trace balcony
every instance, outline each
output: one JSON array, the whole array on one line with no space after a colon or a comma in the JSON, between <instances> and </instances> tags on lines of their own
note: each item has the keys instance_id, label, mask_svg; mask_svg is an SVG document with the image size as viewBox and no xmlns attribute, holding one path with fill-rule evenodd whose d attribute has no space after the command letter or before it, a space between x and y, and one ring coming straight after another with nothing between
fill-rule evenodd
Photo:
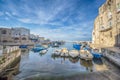
<instances>
[{"instance_id":1,"label":"balcony","mask_svg":"<svg viewBox=\"0 0 120 80\"><path fill-rule=\"evenodd\" d=\"M113 28L111 27L113 26L101 26L99 30L101 32L107 31Z\"/></svg>"}]
</instances>

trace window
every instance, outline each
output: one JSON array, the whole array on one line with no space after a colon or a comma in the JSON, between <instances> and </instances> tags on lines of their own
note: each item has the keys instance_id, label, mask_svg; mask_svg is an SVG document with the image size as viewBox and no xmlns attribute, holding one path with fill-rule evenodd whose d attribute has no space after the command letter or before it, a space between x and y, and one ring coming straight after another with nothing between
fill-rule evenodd
<instances>
[{"instance_id":1,"label":"window","mask_svg":"<svg viewBox=\"0 0 120 80\"><path fill-rule=\"evenodd\" d=\"M15 40L19 40L19 38L15 38Z\"/></svg>"},{"instance_id":2,"label":"window","mask_svg":"<svg viewBox=\"0 0 120 80\"><path fill-rule=\"evenodd\" d=\"M7 34L7 32L8 31L4 30L3 29L2 34Z\"/></svg>"},{"instance_id":3,"label":"window","mask_svg":"<svg viewBox=\"0 0 120 80\"><path fill-rule=\"evenodd\" d=\"M110 37L112 37L112 32L110 32Z\"/></svg>"},{"instance_id":4,"label":"window","mask_svg":"<svg viewBox=\"0 0 120 80\"><path fill-rule=\"evenodd\" d=\"M112 27L112 21L111 19L108 23L109 28Z\"/></svg>"},{"instance_id":5,"label":"window","mask_svg":"<svg viewBox=\"0 0 120 80\"><path fill-rule=\"evenodd\" d=\"M26 38L22 38L22 40L26 40Z\"/></svg>"}]
</instances>

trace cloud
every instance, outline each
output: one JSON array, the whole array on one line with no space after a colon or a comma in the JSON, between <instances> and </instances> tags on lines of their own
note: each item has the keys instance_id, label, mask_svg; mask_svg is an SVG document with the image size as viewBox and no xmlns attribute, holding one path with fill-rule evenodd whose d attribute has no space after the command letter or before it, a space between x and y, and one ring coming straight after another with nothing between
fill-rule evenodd
<instances>
[{"instance_id":1,"label":"cloud","mask_svg":"<svg viewBox=\"0 0 120 80\"><path fill-rule=\"evenodd\" d=\"M104 0L100 1L96 0L90 0L92 1L86 0L87 1L83 0L28 0L30 1L24 0L12 0L14 1L7 0L3 0L3 5L1 2L0 4L0 22L4 25L10 25L8 24L15 25L16 22L16 26L25 26L26 28L30 28L32 33L39 34L46 37L54 40L58 39L73 40L88 39L91 37L91 33L93 28L93 24L94 20L97 15L98 6L96 6L97 4L101 5ZM5 19L3 22L3 18ZM97 1L99 2L96 2Z\"/></svg>"},{"instance_id":2,"label":"cloud","mask_svg":"<svg viewBox=\"0 0 120 80\"><path fill-rule=\"evenodd\" d=\"M20 21L26 23L31 23L31 19L25 18L20 18L22 19L17 19Z\"/></svg>"},{"instance_id":3,"label":"cloud","mask_svg":"<svg viewBox=\"0 0 120 80\"><path fill-rule=\"evenodd\" d=\"M5 12L6 15L10 17L12 17L12 16L9 12Z\"/></svg>"}]
</instances>

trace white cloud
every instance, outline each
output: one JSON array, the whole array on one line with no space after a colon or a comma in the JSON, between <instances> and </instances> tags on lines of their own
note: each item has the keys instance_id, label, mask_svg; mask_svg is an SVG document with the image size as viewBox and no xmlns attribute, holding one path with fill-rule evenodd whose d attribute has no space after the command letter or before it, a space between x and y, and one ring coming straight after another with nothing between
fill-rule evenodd
<instances>
[{"instance_id":1,"label":"white cloud","mask_svg":"<svg viewBox=\"0 0 120 80\"><path fill-rule=\"evenodd\" d=\"M26 23L31 23L31 19L25 18L20 18L22 19L17 19L20 21Z\"/></svg>"},{"instance_id":2,"label":"white cloud","mask_svg":"<svg viewBox=\"0 0 120 80\"><path fill-rule=\"evenodd\" d=\"M12 16L9 12L5 12L6 15L10 17L12 17Z\"/></svg>"}]
</instances>

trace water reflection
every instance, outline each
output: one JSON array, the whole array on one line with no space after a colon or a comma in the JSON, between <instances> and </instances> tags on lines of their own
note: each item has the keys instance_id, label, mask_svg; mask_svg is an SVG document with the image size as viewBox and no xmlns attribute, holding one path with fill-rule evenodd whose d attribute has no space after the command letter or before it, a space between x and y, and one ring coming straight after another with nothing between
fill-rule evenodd
<instances>
[{"instance_id":1,"label":"water reflection","mask_svg":"<svg viewBox=\"0 0 120 80\"><path fill-rule=\"evenodd\" d=\"M95 70L98 71L108 70L108 67L104 64L106 63L103 63L102 59L93 59L94 65Z\"/></svg>"},{"instance_id":2,"label":"water reflection","mask_svg":"<svg viewBox=\"0 0 120 80\"><path fill-rule=\"evenodd\" d=\"M94 63L99 65L103 65L104 64L101 58L99 59L93 58Z\"/></svg>"},{"instance_id":3,"label":"water reflection","mask_svg":"<svg viewBox=\"0 0 120 80\"><path fill-rule=\"evenodd\" d=\"M39 53L40 56L44 56L46 53Z\"/></svg>"},{"instance_id":4,"label":"water reflection","mask_svg":"<svg viewBox=\"0 0 120 80\"><path fill-rule=\"evenodd\" d=\"M93 72L93 62L91 60L89 61L84 60L80 59L80 65L81 65L85 67L87 71L92 72Z\"/></svg>"},{"instance_id":5,"label":"water reflection","mask_svg":"<svg viewBox=\"0 0 120 80\"><path fill-rule=\"evenodd\" d=\"M24 54L29 53L30 50L28 49L21 49L21 54Z\"/></svg>"},{"instance_id":6,"label":"water reflection","mask_svg":"<svg viewBox=\"0 0 120 80\"><path fill-rule=\"evenodd\" d=\"M77 63L79 60L79 58L69 58L69 61L72 63Z\"/></svg>"},{"instance_id":7,"label":"water reflection","mask_svg":"<svg viewBox=\"0 0 120 80\"><path fill-rule=\"evenodd\" d=\"M53 51L57 48L53 48L52 47L48 48L48 49L47 53L43 54L39 53L40 52L36 53L35 53L29 50L30 49L23 51L22 58L20 64L20 69L21 73L19 73L19 74L15 76L15 80L19 80L16 78L18 77L24 80L26 78L33 76L61 76L71 75L83 72L92 72L97 71L104 70L105 66L106 66L107 69L107 67L102 61L98 60L97 62L97 60L89 61L82 60L79 58L63 57L53 55ZM65 43L67 44L58 47L57 49L59 49L65 47L69 49L69 50L73 49L72 44L73 43ZM98 69L98 65L101 68L103 69Z\"/></svg>"},{"instance_id":8,"label":"water reflection","mask_svg":"<svg viewBox=\"0 0 120 80\"><path fill-rule=\"evenodd\" d=\"M78 56L77 58L65 57L55 56L54 54L50 56L52 57L51 58L54 60L61 59L61 63L63 63L63 60L65 63L65 61L69 60L69 62L73 63L77 63L79 60Z\"/></svg>"}]
</instances>

